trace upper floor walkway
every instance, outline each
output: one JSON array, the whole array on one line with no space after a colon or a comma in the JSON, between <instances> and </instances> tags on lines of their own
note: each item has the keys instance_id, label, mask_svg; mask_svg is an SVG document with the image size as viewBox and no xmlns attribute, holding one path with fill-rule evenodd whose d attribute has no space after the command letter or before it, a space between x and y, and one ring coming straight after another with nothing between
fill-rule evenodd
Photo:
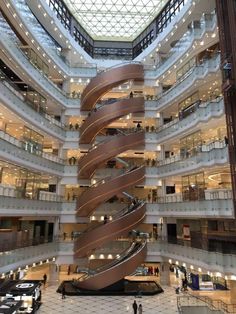
<instances>
[{"instance_id":1,"label":"upper floor walkway","mask_svg":"<svg viewBox=\"0 0 236 314\"><path fill-rule=\"evenodd\" d=\"M219 252L211 252L189 246L169 243L164 239L148 243L147 262L156 262L172 260L181 264L184 263L192 267L204 269L205 271L218 272L225 274L232 275L236 272L236 254L223 254ZM31 265L40 261L45 261L54 257L59 264L73 264L74 262L73 242L55 242L53 242L35 246L31 246L3 253L0 256L0 273L5 273L20 267L25 268L26 265ZM104 257L108 252L99 250L104 253ZM93 257L97 257L95 253ZM109 253L113 252L109 250Z\"/></svg>"}]
</instances>

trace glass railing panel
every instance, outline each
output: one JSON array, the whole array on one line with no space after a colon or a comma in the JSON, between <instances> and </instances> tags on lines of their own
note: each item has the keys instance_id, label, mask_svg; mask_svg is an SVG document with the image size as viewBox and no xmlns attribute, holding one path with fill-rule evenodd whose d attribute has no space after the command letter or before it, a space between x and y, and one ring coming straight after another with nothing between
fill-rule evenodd
<instances>
[{"instance_id":1,"label":"glass railing panel","mask_svg":"<svg viewBox=\"0 0 236 314\"><path fill-rule=\"evenodd\" d=\"M26 1L18 0L10 4L17 10L23 25L25 20L27 21L27 25L24 30L32 34L32 36L37 43L35 46L39 46L43 47L43 51L47 54L50 59L52 59L65 74L70 77L82 77L80 76L92 77L96 76L97 69L96 68L96 64L87 64L89 63L84 64L78 63L72 66L70 64L61 53L61 49L56 42L45 30L34 15L30 9ZM43 6L46 4L42 1L41 5Z\"/></svg>"},{"instance_id":2,"label":"glass railing panel","mask_svg":"<svg viewBox=\"0 0 236 314\"><path fill-rule=\"evenodd\" d=\"M160 99L157 102L157 109L161 108L174 98L179 97L177 96L184 92L183 91L192 86L194 81L198 78L202 78L209 74L208 73L217 71L219 69L220 63L220 55L218 54L213 58L208 60L201 65L194 67L179 81L174 84L171 88L164 92L160 95Z\"/></svg>"},{"instance_id":3,"label":"glass railing panel","mask_svg":"<svg viewBox=\"0 0 236 314\"><path fill-rule=\"evenodd\" d=\"M46 159L34 154L29 153L26 151L10 143L5 140L0 139L0 148L1 152L7 153L12 158L9 158L9 160L18 162L22 163L23 161L26 165L30 164L33 168L50 173L53 173L57 175L61 175L63 174L64 166L60 164Z\"/></svg>"},{"instance_id":4,"label":"glass railing panel","mask_svg":"<svg viewBox=\"0 0 236 314\"><path fill-rule=\"evenodd\" d=\"M12 136L0 130L0 139L2 139L28 152L42 157L43 158L50 160L54 162L59 163L64 165L66 161L53 154L46 153L39 149L29 149L27 145L30 144L20 140L19 140Z\"/></svg>"},{"instance_id":5,"label":"glass railing panel","mask_svg":"<svg viewBox=\"0 0 236 314\"><path fill-rule=\"evenodd\" d=\"M57 199L62 197L61 196L56 194L55 195L50 197L50 199L46 200L30 199L26 197L18 197L17 189L14 187L5 187L9 189L10 189L10 195L0 195L0 199L1 205L2 208L7 209L14 211L15 211L16 215L18 211L21 211L21 215L23 210L24 214L33 215L36 213L40 215L43 215L47 213L51 213L53 215L59 215L62 209L62 203ZM1 193L3 193L8 194L2 190L1 186L0 189ZM12 194L12 189L14 192L14 197ZM5 188L3 184L3 189ZM74 206L75 208L75 204L74 202Z\"/></svg>"},{"instance_id":6,"label":"glass railing panel","mask_svg":"<svg viewBox=\"0 0 236 314\"><path fill-rule=\"evenodd\" d=\"M47 76L42 73L36 68L35 68L33 64L31 64L23 52L12 42L10 40L6 35L2 35L0 39L3 45L8 52L20 65L29 76L34 78L36 84L41 86L46 92L50 93L53 98L64 106L70 105L71 106L78 106L78 99L75 99L69 98L67 94L53 83Z\"/></svg>"},{"instance_id":7,"label":"glass railing panel","mask_svg":"<svg viewBox=\"0 0 236 314\"><path fill-rule=\"evenodd\" d=\"M15 197L16 197L16 187L14 186L0 183L0 196Z\"/></svg>"},{"instance_id":8,"label":"glass railing panel","mask_svg":"<svg viewBox=\"0 0 236 314\"><path fill-rule=\"evenodd\" d=\"M57 242L51 242L53 243L48 243L35 246L30 246L23 248L5 252L0 254L0 267L4 267L5 270L7 265L9 269L10 270L12 266L10 265L15 264L15 265L19 263L20 265L24 264L24 260L26 264L45 259L56 256L58 252L59 247Z\"/></svg>"},{"instance_id":9,"label":"glass railing panel","mask_svg":"<svg viewBox=\"0 0 236 314\"><path fill-rule=\"evenodd\" d=\"M4 99L2 101L3 103L7 103L12 109L17 110L18 114L23 117L25 117L26 116L29 120L42 127L42 126L46 127L49 132L61 137L65 137L65 131L59 126L54 123L49 119L46 118L46 116L40 114L27 105L24 101L24 99L22 95L11 85L6 81L1 79L0 83L0 87L1 93L0 99Z\"/></svg>"}]
</instances>

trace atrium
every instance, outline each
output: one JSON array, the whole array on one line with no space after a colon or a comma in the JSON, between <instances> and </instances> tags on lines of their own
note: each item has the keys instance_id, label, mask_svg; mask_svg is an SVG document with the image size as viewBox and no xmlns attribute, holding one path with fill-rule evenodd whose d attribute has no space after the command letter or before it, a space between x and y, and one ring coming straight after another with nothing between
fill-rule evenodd
<instances>
[{"instance_id":1,"label":"atrium","mask_svg":"<svg viewBox=\"0 0 236 314\"><path fill-rule=\"evenodd\" d=\"M83 313L133 313L133 299L143 306L143 312L148 314L203 313L236 313L236 150L235 145L236 127L235 98L236 40L236 0L1 0L0 5L0 273L0 309L5 308L9 302L14 302L14 311L2 313L76 313L79 307Z\"/></svg>"}]
</instances>

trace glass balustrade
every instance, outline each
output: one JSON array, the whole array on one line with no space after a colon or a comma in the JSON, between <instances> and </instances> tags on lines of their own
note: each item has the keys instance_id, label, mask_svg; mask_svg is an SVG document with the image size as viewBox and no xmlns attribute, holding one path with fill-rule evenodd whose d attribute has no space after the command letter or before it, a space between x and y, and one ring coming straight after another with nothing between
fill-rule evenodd
<instances>
[{"instance_id":1,"label":"glass balustrade","mask_svg":"<svg viewBox=\"0 0 236 314\"><path fill-rule=\"evenodd\" d=\"M159 95L160 99L157 102L157 109L159 109L163 107L169 103L174 98L179 97L177 96L181 94L185 92L184 91L192 86L194 81L198 79L201 79L208 75L208 74L212 72L216 72L219 68L220 64L220 56L218 53L217 55L213 57L213 58L206 61L201 65L196 66L190 69L183 77L167 90L163 92L163 93Z\"/></svg>"}]
</instances>

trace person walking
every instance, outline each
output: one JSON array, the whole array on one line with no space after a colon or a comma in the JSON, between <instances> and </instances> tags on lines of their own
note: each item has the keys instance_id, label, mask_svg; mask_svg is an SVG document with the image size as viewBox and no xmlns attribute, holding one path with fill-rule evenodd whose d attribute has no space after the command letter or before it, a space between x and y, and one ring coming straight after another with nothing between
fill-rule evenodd
<instances>
[{"instance_id":1,"label":"person walking","mask_svg":"<svg viewBox=\"0 0 236 314\"><path fill-rule=\"evenodd\" d=\"M62 299L65 299L66 298L65 289L65 284L64 284L61 291Z\"/></svg>"},{"instance_id":2,"label":"person walking","mask_svg":"<svg viewBox=\"0 0 236 314\"><path fill-rule=\"evenodd\" d=\"M138 314L142 314L143 312L142 304L139 304L138 310Z\"/></svg>"},{"instance_id":3,"label":"person walking","mask_svg":"<svg viewBox=\"0 0 236 314\"><path fill-rule=\"evenodd\" d=\"M43 276L43 284L45 287L47 280L47 275L45 273Z\"/></svg>"},{"instance_id":4,"label":"person walking","mask_svg":"<svg viewBox=\"0 0 236 314\"><path fill-rule=\"evenodd\" d=\"M108 216L106 214L104 217L104 223L105 225L108 221Z\"/></svg>"},{"instance_id":5,"label":"person walking","mask_svg":"<svg viewBox=\"0 0 236 314\"><path fill-rule=\"evenodd\" d=\"M133 308L134 314L138 314L137 313L138 306L135 299L132 306L133 306Z\"/></svg>"}]
</instances>

